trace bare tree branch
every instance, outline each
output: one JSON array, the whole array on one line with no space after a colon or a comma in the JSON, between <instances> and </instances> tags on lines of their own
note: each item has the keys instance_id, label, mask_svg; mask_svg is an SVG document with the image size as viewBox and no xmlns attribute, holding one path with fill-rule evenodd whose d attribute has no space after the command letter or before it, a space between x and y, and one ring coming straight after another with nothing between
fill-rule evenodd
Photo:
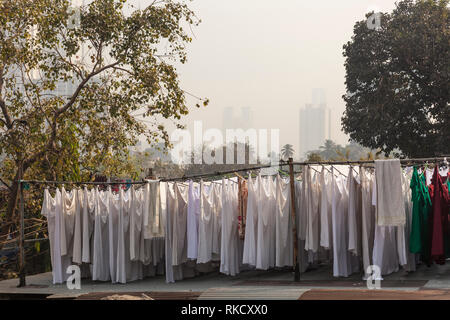
<instances>
[{"instance_id":1,"label":"bare tree branch","mask_svg":"<svg viewBox=\"0 0 450 320\"><path fill-rule=\"evenodd\" d=\"M56 110L55 113L55 119L60 115L66 111L73 105L81 91L90 79L96 75L110 68L114 67L120 63L121 62L117 61L113 63L105 66L97 70L92 72L85 78L83 80L78 86L76 90L69 101L66 104L66 105L61 108Z\"/></svg>"}]
</instances>

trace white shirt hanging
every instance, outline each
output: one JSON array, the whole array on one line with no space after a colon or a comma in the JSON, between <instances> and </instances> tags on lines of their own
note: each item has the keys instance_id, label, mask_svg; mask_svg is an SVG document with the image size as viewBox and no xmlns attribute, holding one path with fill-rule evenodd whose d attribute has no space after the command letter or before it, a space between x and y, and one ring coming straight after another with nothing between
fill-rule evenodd
<instances>
[{"instance_id":1,"label":"white shirt hanging","mask_svg":"<svg viewBox=\"0 0 450 320\"><path fill-rule=\"evenodd\" d=\"M320 202L320 245L324 248L329 250L332 246L332 227L331 204L331 177L325 171L324 166L320 175L320 187L321 191Z\"/></svg>"},{"instance_id":2,"label":"white shirt hanging","mask_svg":"<svg viewBox=\"0 0 450 320\"><path fill-rule=\"evenodd\" d=\"M140 244L141 234L143 223L143 206L144 208L143 199L143 192L137 192L133 186L131 189L131 195L132 203L131 201L130 224L130 260L135 261L139 260L140 254Z\"/></svg>"},{"instance_id":3,"label":"white shirt hanging","mask_svg":"<svg viewBox=\"0 0 450 320\"><path fill-rule=\"evenodd\" d=\"M361 189L354 175L354 171L352 166L350 165L347 180L347 187L349 196L348 213L348 222L349 238L348 249L352 254L357 256L361 256L361 227L362 229L361 220Z\"/></svg>"},{"instance_id":4,"label":"white shirt hanging","mask_svg":"<svg viewBox=\"0 0 450 320\"><path fill-rule=\"evenodd\" d=\"M187 244L186 242L187 238L186 234L187 228L187 189L182 185L176 183L173 185L175 206L169 208L173 209L167 213L171 215L172 223L172 228L173 232L172 237L172 265L175 266L181 265L182 263L186 262L187 258Z\"/></svg>"},{"instance_id":5,"label":"white shirt hanging","mask_svg":"<svg viewBox=\"0 0 450 320\"><path fill-rule=\"evenodd\" d=\"M239 241L238 226L238 196L237 198L238 191L233 181L222 179L222 212L221 216L222 220L221 248L220 253L221 257L220 266L220 272L229 275L234 276L240 272L239 265L242 257L239 253L239 249L238 245Z\"/></svg>"},{"instance_id":6,"label":"white shirt hanging","mask_svg":"<svg viewBox=\"0 0 450 320\"><path fill-rule=\"evenodd\" d=\"M372 258L373 260L373 264L379 267L382 275L387 275L393 272L397 272L399 263L398 258L397 252L396 231L396 227L392 226L379 226L377 223L375 226L374 245ZM372 181L373 190L372 197L373 195L372 202L375 206L375 212L377 212L377 207L378 203L377 198L377 182L375 174Z\"/></svg>"},{"instance_id":7,"label":"white shirt hanging","mask_svg":"<svg viewBox=\"0 0 450 320\"><path fill-rule=\"evenodd\" d=\"M320 199L319 179L317 174L311 175L311 171L312 169L308 166L307 168L306 183L308 187L307 204L306 222L307 224L306 228L305 241L305 250L311 251L314 253L318 252L319 245L319 197Z\"/></svg>"},{"instance_id":8,"label":"white shirt hanging","mask_svg":"<svg viewBox=\"0 0 450 320\"><path fill-rule=\"evenodd\" d=\"M200 183L200 212L198 230L198 244L197 263L206 263L212 260L212 256L213 235L214 225L214 218L213 197L214 193L211 185L207 186L202 180Z\"/></svg>"},{"instance_id":9,"label":"white shirt hanging","mask_svg":"<svg viewBox=\"0 0 450 320\"><path fill-rule=\"evenodd\" d=\"M111 279L110 266L110 255L109 220L110 216L109 213L110 201L109 199L111 195L110 192L101 192L95 187L95 214L94 235L93 258L93 263L92 280L107 281Z\"/></svg>"},{"instance_id":10,"label":"white shirt hanging","mask_svg":"<svg viewBox=\"0 0 450 320\"><path fill-rule=\"evenodd\" d=\"M256 267L258 269L266 270L275 266L275 223L276 201L274 194L275 186L271 177L262 178L260 174L258 177L258 192L259 196L258 207L257 236Z\"/></svg>"},{"instance_id":11,"label":"white shirt hanging","mask_svg":"<svg viewBox=\"0 0 450 320\"><path fill-rule=\"evenodd\" d=\"M222 216L221 218L222 210L222 184L220 183L214 182L212 186L213 186L212 194L213 200L212 198L213 204L213 216L214 220L213 225L213 234L212 247L213 259L218 258L220 261L221 242Z\"/></svg>"},{"instance_id":12,"label":"white shirt hanging","mask_svg":"<svg viewBox=\"0 0 450 320\"><path fill-rule=\"evenodd\" d=\"M196 260L198 251L198 221L200 213L200 187L191 180L189 183L188 198L187 221L187 258Z\"/></svg>"},{"instance_id":13,"label":"white shirt hanging","mask_svg":"<svg viewBox=\"0 0 450 320\"><path fill-rule=\"evenodd\" d=\"M156 237L160 237L164 236L164 229L161 222L161 207L160 186L160 182L157 180L147 180L147 183L144 187L144 196L143 219L143 225L144 239L151 239Z\"/></svg>"},{"instance_id":14,"label":"white shirt hanging","mask_svg":"<svg viewBox=\"0 0 450 320\"><path fill-rule=\"evenodd\" d=\"M258 203L259 199L258 190L258 180L254 181L249 175L248 182L248 188L247 209L246 224L244 244L243 253L243 264L247 264L252 266L256 266L256 255L258 228Z\"/></svg>"},{"instance_id":15,"label":"white shirt hanging","mask_svg":"<svg viewBox=\"0 0 450 320\"><path fill-rule=\"evenodd\" d=\"M74 221L74 225L73 248L73 256L72 261L77 264L82 264L82 244L83 234L82 236L83 228L83 218L82 213L83 215L84 199L84 194L82 190L75 189L74 192L76 192L77 203L75 212Z\"/></svg>"},{"instance_id":16,"label":"white shirt hanging","mask_svg":"<svg viewBox=\"0 0 450 320\"><path fill-rule=\"evenodd\" d=\"M360 167L361 190L362 202L361 214L362 218L362 228L361 245L363 262L364 274L364 280L370 275L367 273L367 269L372 263L373 247L374 243L375 223L375 209L371 202L372 196L372 183L371 178L367 176L366 170L362 167Z\"/></svg>"},{"instance_id":17,"label":"white shirt hanging","mask_svg":"<svg viewBox=\"0 0 450 320\"><path fill-rule=\"evenodd\" d=\"M346 182L344 178L340 176L335 179L333 175L332 182L333 186L332 193L332 214L333 236L333 276L338 277L342 276L347 277L352 273L357 271L357 266L354 266L354 260L348 249L348 194L346 190Z\"/></svg>"},{"instance_id":18,"label":"white shirt hanging","mask_svg":"<svg viewBox=\"0 0 450 320\"><path fill-rule=\"evenodd\" d=\"M291 206L290 183L284 180L277 174L276 183L276 236L276 267L293 266L293 244L292 229ZM301 246L299 251L303 251Z\"/></svg>"},{"instance_id":19,"label":"white shirt hanging","mask_svg":"<svg viewBox=\"0 0 450 320\"><path fill-rule=\"evenodd\" d=\"M91 263L92 257L91 247L93 243L93 238L95 219L95 206L96 202L95 195L95 188L90 191L84 186L83 191L83 197L82 220L83 225L82 238L82 262L87 263Z\"/></svg>"},{"instance_id":20,"label":"white shirt hanging","mask_svg":"<svg viewBox=\"0 0 450 320\"><path fill-rule=\"evenodd\" d=\"M412 195L410 187L410 183L412 176L412 170L406 170L402 175L402 188L405 204L405 214L406 218L405 225L397 227L397 243L399 262L404 269L409 272L416 270L416 263L415 254L409 252L409 236L411 232L412 218Z\"/></svg>"},{"instance_id":21,"label":"white shirt hanging","mask_svg":"<svg viewBox=\"0 0 450 320\"><path fill-rule=\"evenodd\" d=\"M63 212L62 203L62 195L59 189L56 190L55 198L52 198L47 188L44 193L44 200L42 208L42 214L47 217L49 234L51 257L52 266L53 284L63 283L67 278L66 269L71 263L70 259L67 255L63 257L61 253L61 237L62 229L66 230L61 221Z\"/></svg>"}]
</instances>

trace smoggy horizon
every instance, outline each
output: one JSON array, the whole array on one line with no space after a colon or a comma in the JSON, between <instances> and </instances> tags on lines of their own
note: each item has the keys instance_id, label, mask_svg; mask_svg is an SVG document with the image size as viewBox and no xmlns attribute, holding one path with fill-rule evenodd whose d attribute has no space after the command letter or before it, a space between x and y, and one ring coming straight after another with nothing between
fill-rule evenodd
<instances>
[{"instance_id":1,"label":"smoggy horizon","mask_svg":"<svg viewBox=\"0 0 450 320\"><path fill-rule=\"evenodd\" d=\"M208 0L194 0L188 5L203 22L192 31L193 42L187 46L188 59L187 64L178 66L181 86L188 92L196 96L210 98L210 105L199 109L195 108L196 100L188 96L190 114L181 120L191 132L195 121L202 121L204 128L217 128L222 130L224 126L224 108L235 108L234 113L238 117L241 108L246 107L252 110L250 126L256 129L280 129L280 145L291 143L297 153L300 148L299 109L313 102L312 89L321 88L325 90L327 107L331 109L330 120L330 138L340 144L346 144L349 138L341 130L341 116L346 107L342 97L345 92L345 75L343 45L351 39L354 24L358 21L365 19L365 13L372 11L392 11L395 7L395 0L348 0L341 2L326 0L320 2L285 0L279 3L265 0L228 1ZM130 2L142 9L152 1L135 0Z\"/></svg>"}]
</instances>

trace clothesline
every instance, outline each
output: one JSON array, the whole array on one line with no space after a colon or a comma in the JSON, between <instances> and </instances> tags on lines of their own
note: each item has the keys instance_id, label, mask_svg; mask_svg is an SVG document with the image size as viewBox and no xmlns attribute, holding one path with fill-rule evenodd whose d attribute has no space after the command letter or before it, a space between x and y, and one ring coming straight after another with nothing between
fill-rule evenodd
<instances>
[{"instance_id":1,"label":"clothesline","mask_svg":"<svg viewBox=\"0 0 450 320\"><path fill-rule=\"evenodd\" d=\"M19 180L19 183L41 184L66 184L71 185L69 184L82 185L110 185L131 184L145 184L148 182L146 181L132 181L128 182L124 181L120 182L84 182L64 181L56 181L36 180Z\"/></svg>"},{"instance_id":2,"label":"clothesline","mask_svg":"<svg viewBox=\"0 0 450 320\"><path fill-rule=\"evenodd\" d=\"M229 174L231 174L244 171L256 170L264 168L268 168L273 167L279 165L268 164L270 165L256 166L249 167L243 168L224 171L218 171L210 173L193 175L189 176L185 176L173 178L161 178L160 181L163 182L168 182L180 180L186 180L205 177L211 177L224 175ZM282 164L278 164L281 165L288 165L288 163Z\"/></svg>"},{"instance_id":3,"label":"clothesline","mask_svg":"<svg viewBox=\"0 0 450 320\"><path fill-rule=\"evenodd\" d=\"M376 160L358 160L356 161L353 160L349 161L326 161L304 162L293 162L294 165L342 165L363 164L370 164L375 163ZM450 154L446 156L430 158L421 158L403 159L399 159L402 164L414 163L432 162L442 162L443 160L444 164L450 156ZM382 160L388 160L386 159L379 159Z\"/></svg>"},{"instance_id":4,"label":"clothesline","mask_svg":"<svg viewBox=\"0 0 450 320\"><path fill-rule=\"evenodd\" d=\"M227 174L231 174L239 172L248 171L281 166L288 166L289 162L279 162L281 163L258 166L254 166L243 168L224 171L219 171L203 174L170 178L167 177L158 179L159 181L164 182L180 181L198 178L207 177L222 176ZM144 184L148 181L116 182L85 182L63 181L30 180L20 180L18 182L36 184L64 184L87 185L109 185L132 184ZM375 163L375 160L352 160L350 161L326 161L304 162L292 162L293 165L336 165L371 164ZM435 161L433 162L442 162L447 163L447 158L450 158L450 155L441 157L427 158L399 159L402 164L409 164Z\"/></svg>"}]
</instances>

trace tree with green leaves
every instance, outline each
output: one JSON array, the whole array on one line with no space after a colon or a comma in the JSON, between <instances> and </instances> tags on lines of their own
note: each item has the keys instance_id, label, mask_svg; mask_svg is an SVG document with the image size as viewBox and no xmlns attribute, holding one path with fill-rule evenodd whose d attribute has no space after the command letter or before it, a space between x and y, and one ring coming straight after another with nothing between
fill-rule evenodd
<instances>
[{"instance_id":1,"label":"tree with green leaves","mask_svg":"<svg viewBox=\"0 0 450 320\"><path fill-rule=\"evenodd\" d=\"M312 151L307 153L307 162L321 162L326 160L322 158L320 154L314 151Z\"/></svg>"},{"instance_id":2,"label":"tree with green leaves","mask_svg":"<svg viewBox=\"0 0 450 320\"><path fill-rule=\"evenodd\" d=\"M282 147L281 152L282 157L284 160L288 160L288 159L293 157L295 151L294 150L292 145L290 144L286 144Z\"/></svg>"},{"instance_id":3,"label":"tree with green leaves","mask_svg":"<svg viewBox=\"0 0 450 320\"><path fill-rule=\"evenodd\" d=\"M319 147L320 152L323 158L327 159L331 159L336 156L336 152L337 152L339 146L333 141L329 139L327 139L326 141L325 139L324 145Z\"/></svg>"},{"instance_id":4,"label":"tree with green leaves","mask_svg":"<svg viewBox=\"0 0 450 320\"><path fill-rule=\"evenodd\" d=\"M175 64L186 62L186 45L192 40L187 30L201 22L184 2L167 0L155 1L142 10L131 9L126 13L127 0L94 0L78 8L71 7L71 0L1 0L0 5L0 154L5 156L2 168L3 180L8 181L10 193L6 219L14 219L18 196L18 180L30 178L80 180L91 179L102 165L108 174L114 174L128 154L128 147L135 144L139 136L144 135L150 143L162 142L169 146L168 132L160 120L169 119L179 127L183 127L179 120L189 112L184 92L180 85ZM57 92L61 84L73 89L65 93ZM199 99L198 106L207 104L207 99ZM146 118L145 123L136 118L137 113Z\"/></svg>"},{"instance_id":5,"label":"tree with green leaves","mask_svg":"<svg viewBox=\"0 0 450 320\"><path fill-rule=\"evenodd\" d=\"M380 14L380 28L368 28L367 20L356 22L351 41L344 45L347 93L343 97L346 103L346 109L342 119L343 130L355 141L372 149L378 148L387 154L396 149L400 150L404 156L414 157L435 156L450 153L450 108L449 103L450 91L450 16L449 0L406 0L398 2L393 12Z\"/></svg>"}]
</instances>

